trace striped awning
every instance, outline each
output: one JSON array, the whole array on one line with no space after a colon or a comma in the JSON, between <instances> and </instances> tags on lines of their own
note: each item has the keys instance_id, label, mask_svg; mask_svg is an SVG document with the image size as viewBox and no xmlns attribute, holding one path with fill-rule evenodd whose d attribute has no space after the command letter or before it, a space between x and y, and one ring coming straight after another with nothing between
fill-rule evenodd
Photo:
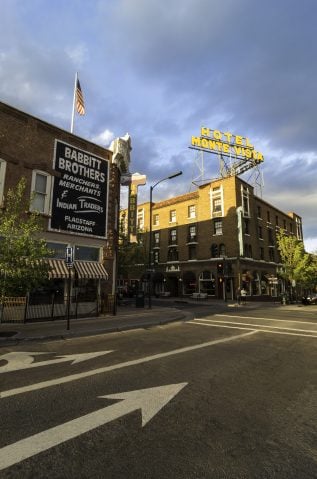
<instances>
[{"instance_id":1,"label":"striped awning","mask_svg":"<svg viewBox=\"0 0 317 479\"><path fill-rule=\"evenodd\" d=\"M49 275L49 279L68 278L69 276L69 270L66 265L64 260L52 259L47 259L50 268Z\"/></svg>"},{"instance_id":2,"label":"striped awning","mask_svg":"<svg viewBox=\"0 0 317 479\"><path fill-rule=\"evenodd\" d=\"M75 261L74 263L74 267L77 273L79 279L108 279L108 274L106 270L102 264L95 262L79 261Z\"/></svg>"}]
</instances>

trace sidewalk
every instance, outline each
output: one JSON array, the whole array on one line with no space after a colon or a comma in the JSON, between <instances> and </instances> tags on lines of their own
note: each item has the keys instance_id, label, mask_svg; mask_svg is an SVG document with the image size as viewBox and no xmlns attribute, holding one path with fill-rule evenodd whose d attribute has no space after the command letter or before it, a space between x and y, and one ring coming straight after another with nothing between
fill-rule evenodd
<instances>
[{"instance_id":1,"label":"sidewalk","mask_svg":"<svg viewBox=\"0 0 317 479\"><path fill-rule=\"evenodd\" d=\"M218 307L223 312L227 310L236 311L251 310L260 307L269 307L279 309L286 311L305 311L314 313L317 321L317 305L304 306L300 304L281 305L280 303L272 303L256 302L250 301L243 305L239 305L234 301L224 302L220 300L216 301L185 299L187 300L177 300L168 298L164 299L164 303L168 303L168 306L162 307L153 305L152 309L144 308L137 308L134 306L118 306L117 315L107 315L96 318L92 318L70 319L70 329L67 331L67 322L65 319L61 320L47 321L28 323L0 323L0 346L11 345L22 341L63 339L124 331L141 328L148 328L177 321L187 321L194 318L194 314L192 310L178 309L177 307L185 303L206 306L213 306L214 313Z\"/></svg>"},{"instance_id":2,"label":"sidewalk","mask_svg":"<svg viewBox=\"0 0 317 479\"><path fill-rule=\"evenodd\" d=\"M26 323L0 323L0 347L6 345L22 341L63 339L122 331L141 328L146 328L169 323L176 321L185 321L193 318L192 312L182 311L172 307L159 307L153 306L152 309L139 309L132 306L126 307L119 307L116 315L107 315L96 318L90 318L70 319L70 327L67 331L67 320L60 320Z\"/></svg>"}]
</instances>

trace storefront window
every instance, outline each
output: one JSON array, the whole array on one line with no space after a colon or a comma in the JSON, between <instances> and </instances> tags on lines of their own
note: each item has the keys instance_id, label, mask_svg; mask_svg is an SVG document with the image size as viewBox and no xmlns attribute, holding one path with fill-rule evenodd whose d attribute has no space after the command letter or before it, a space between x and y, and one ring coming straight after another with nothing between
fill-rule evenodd
<instances>
[{"instance_id":1,"label":"storefront window","mask_svg":"<svg viewBox=\"0 0 317 479\"><path fill-rule=\"evenodd\" d=\"M50 257L56 259L65 259L65 255L67 244L51 242L47 242L47 246L51 252L52 253Z\"/></svg>"},{"instance_id":2,"label":"storefront window","mask_svg":"<svg viewBox=\"0 0 317 479\"><path fill-rule=\"evenodd\" d=\"M99 248L83 246L75 246L75 260L90 261L99 261L100 252Z\"/></svg>"}]
</instances>

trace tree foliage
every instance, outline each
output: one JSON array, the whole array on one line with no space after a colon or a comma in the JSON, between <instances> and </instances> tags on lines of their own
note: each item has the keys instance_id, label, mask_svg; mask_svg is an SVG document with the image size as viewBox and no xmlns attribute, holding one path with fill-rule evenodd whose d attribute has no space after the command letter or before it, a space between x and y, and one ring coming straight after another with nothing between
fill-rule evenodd
<instances>
[{"instance_id":1,"label":"tree foliage","mask_svg":"<svg viewBox=\"0 0 317 479\"><path fill-rule=\"evenodd\" d=\"M294 281L305 288L314 286L316 279L316 263L312 255L305 252L303 241L298 240L295 236L288 236L280 232L277 235L277 239L278 247L283 265L283 269L280 273L282 277L291 282Z\"/></svg>"},{"instance_id":2,"label":"tree foliage","mask_svg":"<svg viewBox=\"0 0 317 479\"><path fill-rule=\"evenodd\" d=\"M130 277L131 278L139 277L140 273L144 268L148 261L148 250L146 247L144 240L144 234L139 232L137 236L138 240L137 242L130 243L127 234L126 234L123 222L121 222L119 229L119 237L118 260L118 275L126 278Z\"/></svg>"},{"instance_id":3,"label":"tree foliage","mask_svg":"<svg viewBox=\"0 0 317 479\"><path fill-rule=\"evenodd\" d=\"M15 188L9 190L5 199L5 207L0 213L0 290L1 296L23 296L28 292L42 284L48 277L48 264L41 259L49 256L50 252L47 247L45 240L40 238L42 227L40 215L36 212L28 212L30 203L25 200L26 179L22 177Z\"/></svg>"}]
</instances>

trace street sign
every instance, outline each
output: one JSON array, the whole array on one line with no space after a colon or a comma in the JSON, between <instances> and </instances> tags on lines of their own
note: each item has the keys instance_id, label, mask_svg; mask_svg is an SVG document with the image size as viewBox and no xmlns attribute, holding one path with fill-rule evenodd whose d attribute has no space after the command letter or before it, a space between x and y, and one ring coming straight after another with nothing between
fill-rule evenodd
<instances>
[{"instance_id":1,"label":"street sign","mask_svg":"<svg viewBox=\"0 0 317 479\"><path fill-rule=\"evenodd\" d=\"M73 247L66 247L65 258L65 263L67 267L71 268L73 267L74 257L73 251Z\"/></svg>"}]
</instances>

